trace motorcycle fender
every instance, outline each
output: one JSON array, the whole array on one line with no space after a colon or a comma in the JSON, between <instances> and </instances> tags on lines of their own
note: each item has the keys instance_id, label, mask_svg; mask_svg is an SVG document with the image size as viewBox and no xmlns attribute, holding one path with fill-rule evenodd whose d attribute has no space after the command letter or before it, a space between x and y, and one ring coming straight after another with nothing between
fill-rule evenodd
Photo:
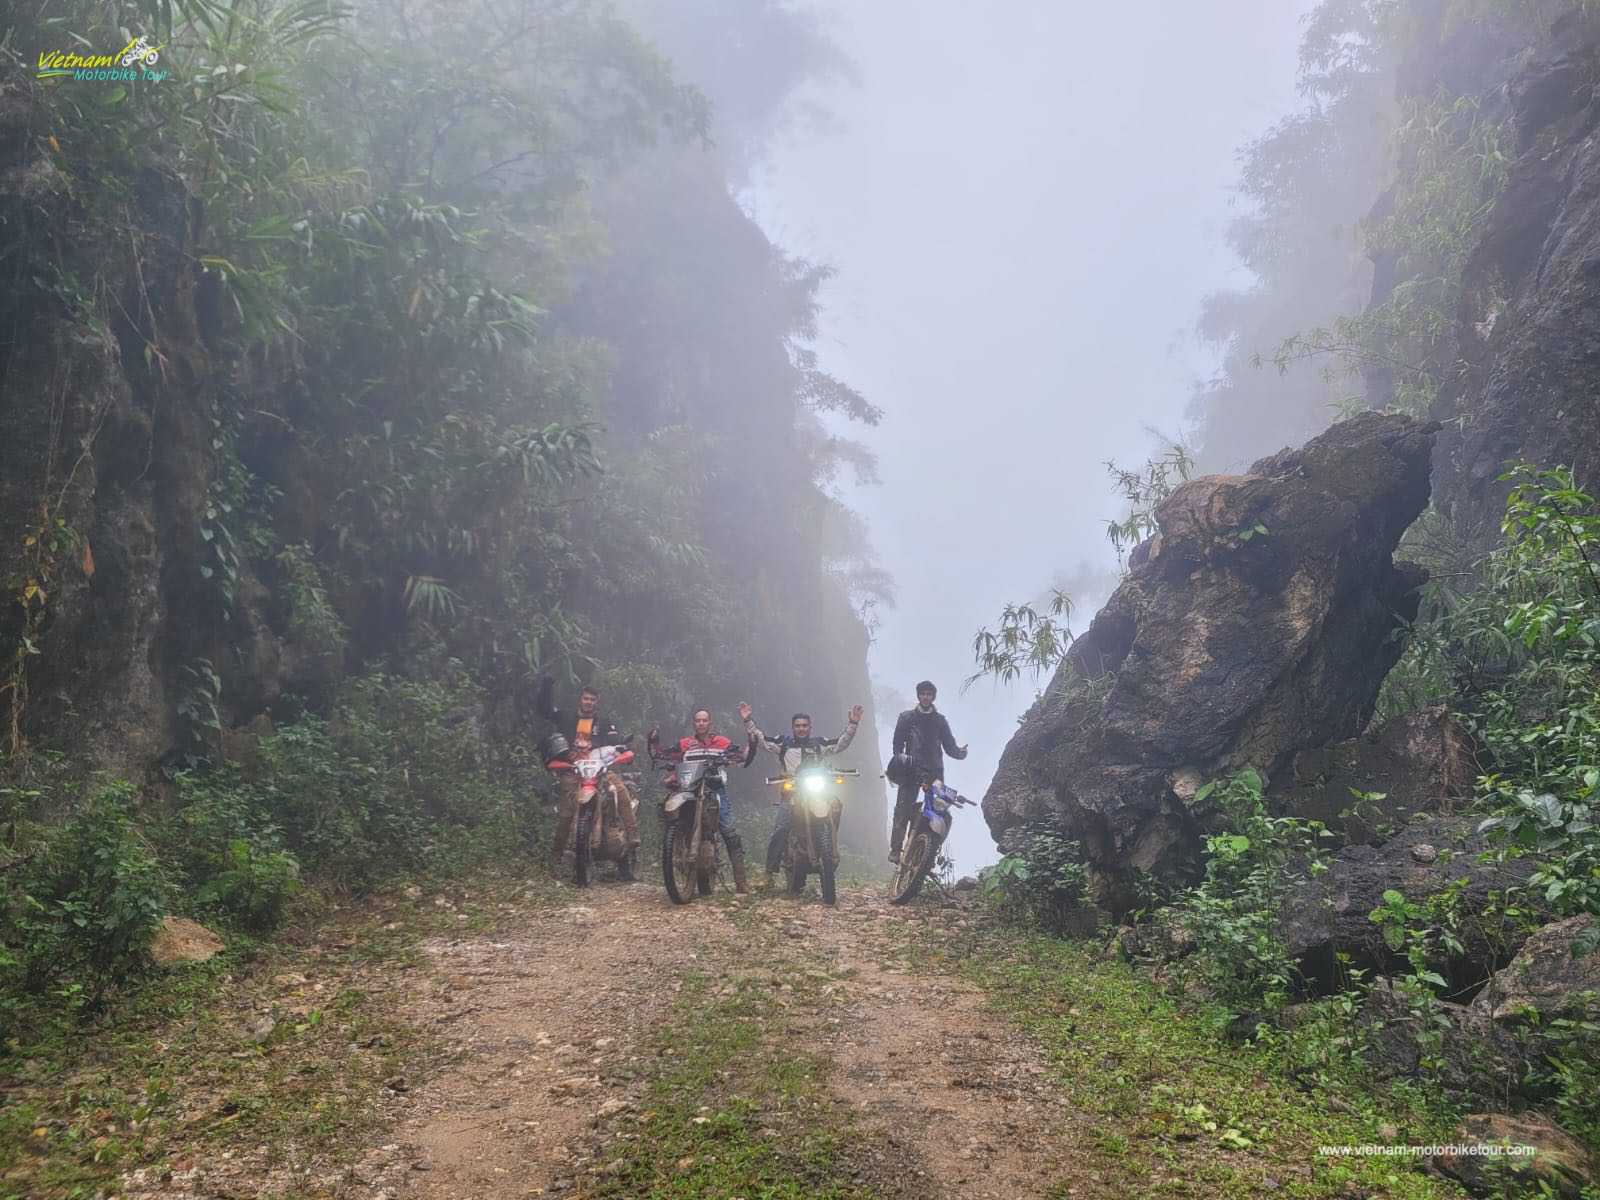
<instances>
[{"instance_id":1,"label":"motorcycle fender","mask_svg":"<svg viewBox=\"0 0 1600 1200\"><path fill-rule=\"evenodd\" d=\"M809 800L808 805L812 816L818 819L826 819L830 815L833 801L829 797L818 797Z\"/></svg>"},{"instance_id":2,"label":"motorcycle fender","mask_svg":"<svg viewBox=\"0 0 1600 1200\"><path fill-rule=\"evenodd\" d=\"M947 827L947 822L945 818L941 816L936 816L929 819L928 824L930 831L937 836L941 837L946 833Z\"/></svg>"},{"instance_id":3,"label":"motorcycle fender","mask_svg":"<svg viewBox=\"0 0 1600 1200\"><path fill-rule=\"evenodd\" d=\"M693 797L691 792L677 792L668 798L664 806L664 812L668 814L674 813Z\"/></svg>"}]
</instances>

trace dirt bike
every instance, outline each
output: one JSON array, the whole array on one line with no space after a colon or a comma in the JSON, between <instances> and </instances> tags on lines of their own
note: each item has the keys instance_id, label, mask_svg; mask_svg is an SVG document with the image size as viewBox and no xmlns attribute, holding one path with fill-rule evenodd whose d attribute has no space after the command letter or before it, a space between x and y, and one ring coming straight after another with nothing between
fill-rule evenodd
<instances>
[{"instance_id":1,"label":"dirt bike","mask_svg":"<svg viewBox=\"0 0 1600 1200\"><path fill-rule=\"evenodd\" d=\"M767 777L766 782L782 787L778 804L787 803L792 807L782 858L787 874L790 894L798 895L803 891L808 875L814 871L819 875L822 898L829 905L836 903L836 873L838 862L838 830L842 813L842 800L834 789L843 785L846 776L859 776L857 769L839 769L820 764L803 766L792 776L784 775ZM777 839L784 833L781 829L774 832L768 853L768 864L776 860Z\"/></svg>"},{"instance_id":2,"label":"dirt bike","mask_svg":"<svg viewBox=\"0 0 1600 1200\"><path fill-rule=\"evenodd\" d=\"M720 812L714 784L719 781L727 787L726 767L744 755L742 749L695 748L683 753L681 760L675 760L671 794L663 801L662 813L664 829L662 855L664 881L669 898L676 904L685 904L696 894L711 895L718 870L717 840L720 832ZM742 858L738 869L742 880Z\"/></svg>"},{"instance_id":3,"label":"dirt bike","mask_svg":"<svg viewBox=\"0 0 1600 1200\"><path fill-rule=\"evenodd\" d=\"M891 885L890 902L897 905L907 903L916 896L936 863L939 851L950 831L954 810L975 804L939 780L924 780L920 789L921 807L907 826L900 849L900 862Z\"/></svg>"},{"instance_id":4,"label":"dirt bike","mask_svg":"<svg viewBox=\"0 0 1600 1200\"><path fill-rule=\"evenodd\" d=\"M631 882L636 877L638 848L627 844L622 805L630 805L629 814L637 821L637 801L631 790L613 769L632 761L635 752L624 745L595 746L578 758L552 757L545 763L550 771L571 770L578 778L578 805L573 837L576 885L588 885L593 859L597 858L615 863L620 880Z\"/></svg>"}]
</instances>

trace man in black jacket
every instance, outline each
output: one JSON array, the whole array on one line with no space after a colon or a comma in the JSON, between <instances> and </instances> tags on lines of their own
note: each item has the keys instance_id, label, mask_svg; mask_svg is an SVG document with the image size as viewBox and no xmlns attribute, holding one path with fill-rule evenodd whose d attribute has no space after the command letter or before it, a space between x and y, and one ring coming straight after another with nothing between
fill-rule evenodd
<instances>
[{"instance_id":1,"label":"man in black jacket","mask_svg":"<svg viewBox=\"0 0 1600 1200\"><path fill-rule=\"evenodd\" d=\"M898 786L888 858L893 863L900 862L900 845L907 826L916 810L921 784L926 779L943 779L944 771L943 753L948 753L953 759L960 760L967 756L967 745L956 745L947 718L933 707L937 692L933 682L923 680L915 686L919 705L900 714L893 735L892 754L909 754L915 770Z\"/></svg>"},{"instance_id":2,"label":"man in black jacket","mask_svg":"<svg viewBox=\"0 0 1600 1200\"><path fill-rule=\"evenodd\" d=\"M565 714L553 704L553 677L540 677L536 706L539 714L554 724L557 731L568 739L572 758L581 757L596 745L618 745L623 739L615 724L598 713L599 692L591 686L583 686L579 692L575 714ZM579 781L574 771L559 771L559 811L552 844L552 868L559 869L576 820ZM627 845L637 847L640 843L632 804L622 804Z\"/></svg>"}]
</instances>

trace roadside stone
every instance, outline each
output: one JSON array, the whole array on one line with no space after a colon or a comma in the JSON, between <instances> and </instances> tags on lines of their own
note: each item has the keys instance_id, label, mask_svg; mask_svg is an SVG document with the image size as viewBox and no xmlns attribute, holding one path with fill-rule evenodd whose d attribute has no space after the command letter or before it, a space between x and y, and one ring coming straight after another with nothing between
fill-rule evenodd
<instances>
[{"instance_id":1,"label":"roadside stone","mask_svg":"<svg viewBox=\"0 0 1600 1200\"><path fill-rule=\"evenodd\" d=\"M1580 1200L1586 1189L1600 1181L1600 1166L1581 1143L1555 1125L1536 1116L1479 1113L1466 1116L1458 1126L1453 1140L1455 1145L1497 1145L1533 1147L1531 1157L1442 1154L1429 1161L1433 1170L1457 1180L1478 1196L1500 1195L1509 1182L1511 1192L1547 1194L1567 1200Z\"/></svg>"},{"instance_id":2,"label":"roadside stone","mask_svg":"<svg viewBox=\"0 0 1600 1200\"><path fill-rule=\"evenodd\" d=\"M149 953L152 960L160 966L170 966L182 963L195 963L207 961L225 948L221 939L209 929L189 919L169 916L163 919L150 944Z\"/></svg>"},{"instance_id":3,"label":"roadside stone","mask_svg":"<svg viewBox=\"0 0 1600 1200\"><path fill-rule=\"evenodd\" d=\"M1472 1009L1502 1023L1518 1022L1532 1015L1541 1018L1585 1015L1600 1008L1600 949L1576 958L1572 952L1577 940L1594 926L1594 917L1584 914L1544 926L1529 937L1509 965L1497 972L1473 1001Z\"/></svg>"}]
</instances>

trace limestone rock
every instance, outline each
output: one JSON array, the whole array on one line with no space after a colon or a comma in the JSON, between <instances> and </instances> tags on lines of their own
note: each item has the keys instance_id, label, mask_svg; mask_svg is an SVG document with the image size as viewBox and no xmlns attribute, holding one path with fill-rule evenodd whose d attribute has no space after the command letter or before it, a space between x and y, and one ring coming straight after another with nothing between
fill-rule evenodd
<instances>
[{"instance_id":1,"label":"limestone rock","mask_svg":"<svg viewBox=\"0 0 1600 1200\"><path fill-rule=\"evenodd\" d=\"M182 963L204 962L224 949L224 943L216 934L194 921L184 918L166 916L152 938L149 950L150 958L159 965L166 966Z\"/></svg>"},{"instance_id":2,"label":"limestone rock","mask_svg":"<svg viewBox=\"0 0 1600 1200\"><path fill-rule=\"evenodd\" d=\"M1496 974L1474 1000L1473 1009L1501 1022L1516 1022L1532 1011L1543 1018L1579 1015L1588 1012L1600 1012L1600 949L1574 958L1572 951L1579 937L1594 926L1594 918L1587 914L1546 925L1528 938L1510 964Z\"/></svg>"},{"instance_id":3,"label":"limestone rock","mask_svg":"<svg viewBox=\"0 0 1600 1200\"><path fill-rule=\"evenodd\" d=\"M1532 1156L1440 1155L1429 1164L1436 1170L1459 1181L1476 1195L1537 1194L1580 1200L1585 1188L1600 1181L1600 1169L1584 1145L1552 1123L1533 1115L1513 1116L1496 1113L1470 1114L1461 1121L1454 1138L1455 1146L1503 1145L1532 1147Z\"/></svg>"},{"instance_id":4,"label":"limestone rock","mask_svg":"<svg viewBox=\"0 0 1600 1200\"><path fill-rule=\"evenodd\" d=\"M1370 716L1380 684L1401 650L1390 634L1400 619L1414 615L1420 570L1395 564L1392 549L1429 499L1428 466L1435 428L1400 416L1366 413L1335 426L1302 448L1263 459L1242 476L1210 476L1186 482L1158 509L1159 530L1012 737L983 803L984 817L1004 850L1030 825L1055 823L1084 848L1100 903L1118 912L1135 906L1135 871L1172 879L1193 875L1208 814L1190 809L1199 781L1247 764L1280 774L1297 752L1355 736Z\"/></svg>"}]
</instances>

